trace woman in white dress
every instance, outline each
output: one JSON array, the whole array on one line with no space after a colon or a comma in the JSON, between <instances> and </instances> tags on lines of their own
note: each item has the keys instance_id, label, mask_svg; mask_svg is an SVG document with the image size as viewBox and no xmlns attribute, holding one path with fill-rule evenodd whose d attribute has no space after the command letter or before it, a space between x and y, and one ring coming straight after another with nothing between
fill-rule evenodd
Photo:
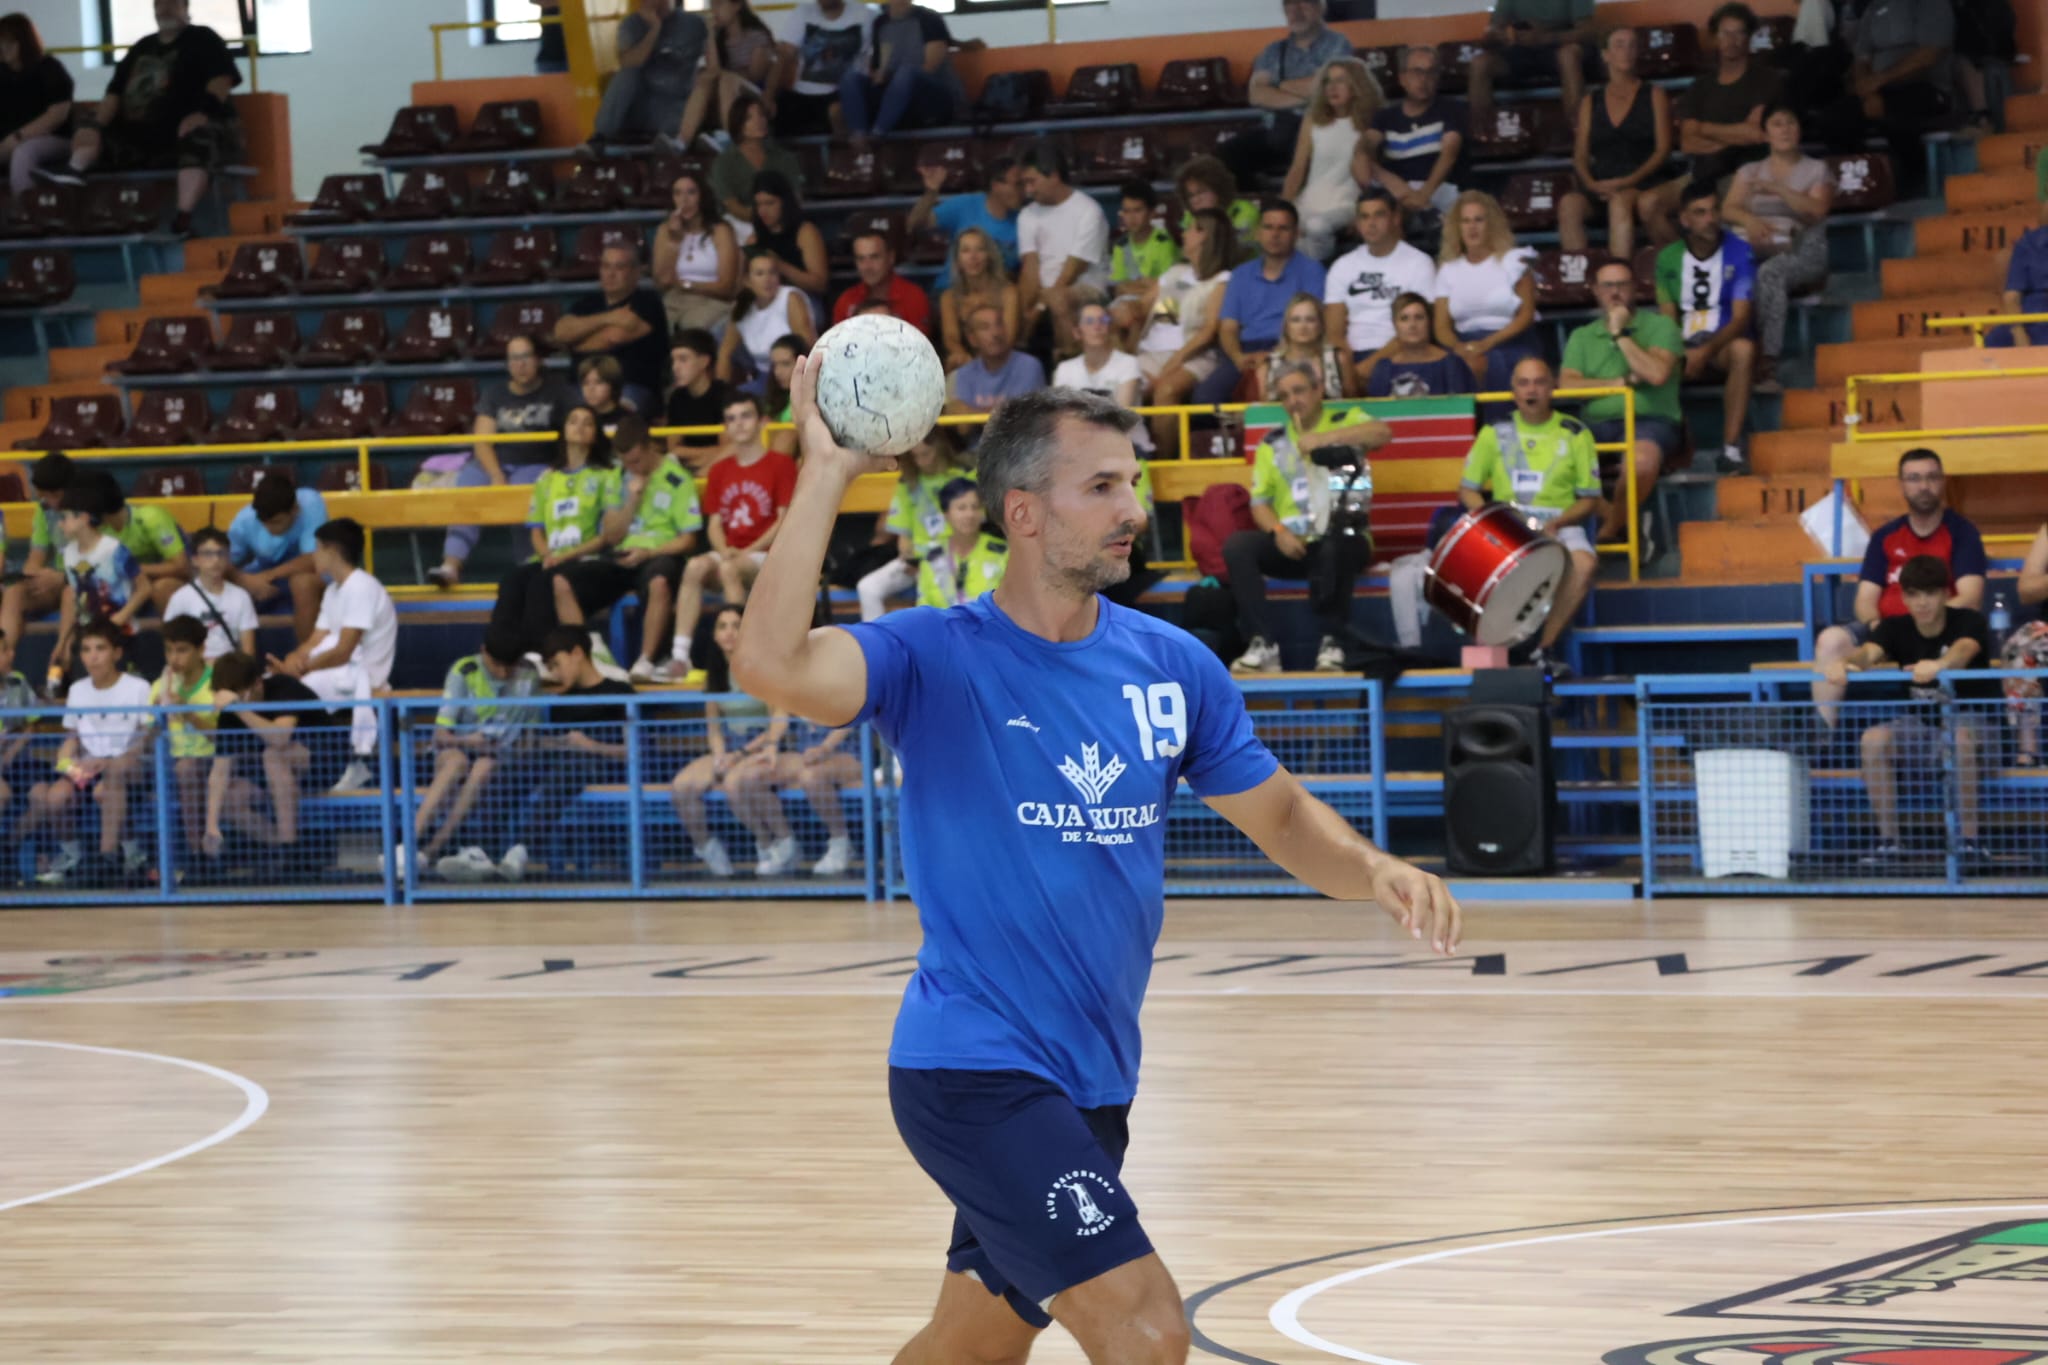
<instances>
[{"instance_id":1,"label":"woman in white dress","mask_svg":"<svg viewBox=\"0 0 2048 1365\"><path fill-rule=\"evenodd\" d=\"M1230 221L1221 210L1211 208L1193 211L1183 228L1181 245L1185 259L1165 272L1146 296L1146 313L1152 320L1139 342L1139 365L1152 384L1155 404L1162 406L1181 405L1201 381L1215 371L1220 355L1217 344L1222 300L1235 253L1236 235ZM1179 420L1168 415L1151 418L1154 438L1162 453L1179 451Z\"/></svg>"},{"instance_id":2,"label":"woman in white dress","mask_svg":"<svg viewBox=\"0 0 2048 1365\"><path fill-rule=\"evenodd\" d=\"M1318 75L1316 91L1300 130L1293 160L1281 196L1294 202L1302 219L1300 249L1315 260L1327 263L1334 253L1336 238L1354 216L1361 188L1353 172L1356 151L1380 102L1380 87L1360 60L1349 58L1328 62Z\"/></svg>"}]
</instances>

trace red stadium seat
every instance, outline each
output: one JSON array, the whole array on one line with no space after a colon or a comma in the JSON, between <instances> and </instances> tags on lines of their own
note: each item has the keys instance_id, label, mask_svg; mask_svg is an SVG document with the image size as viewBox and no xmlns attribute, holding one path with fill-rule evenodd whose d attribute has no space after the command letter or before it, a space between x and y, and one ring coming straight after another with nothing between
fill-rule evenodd
<instances>
[{"instance_id":1,"label":"red stadium seat","mask_svg":"<svg viewBox=\"0 0 2048 1365\"><path fill-rule=\"evenodd\" d=\"M237 466L230 474L226 490L228 495L240 497L252 494L265 478L281 473L290 476L292 472L289 466L264 462Z\"/></svg>"},{"instance_id":2,"label":"red stadium seat","mask_svg":"<svg viewBox=\"0 0 2048 1365\"><path fill-rule=\"evenodd\" d=\"M643 188L645 172L641 162L612 158L579 160L573 167L568 181L558 197L557 210L567 213L596 213L617 211L625 207L629 198Z\"/></svg>"},{"instance_id":3,"label":"red stadium seat","mask_svg":"<svg viewBox=\"0 0 2048 1365\"><path fill-rule=\"evenodd\" d=\"M1538 252L1532 264L1537 304L1544 308L1577 308L1589 306L1593 302L1592 285L1596 272L1607 259L1606 253L1599 251L1570 252L1554 248Z\"/></svg>"},{"instance_id":4,"label":"red stadium seat","mask_svg":"<svg viewBox=\"0 0 2048 1365\"><path fill-rule=\"evenodd\" d=\"M642 184L626 198L627 207L656 210L666 213L673 210L673 185L686 170L694 169L708 176L709 164L701 159L681 156L669 151L661 151L643 164ZM797 154L801 157L813 149L800 147Z\"/></svg>"},{"instance_id":5,"label":"red stadium seat","mask_svg":"<svg viewBox=\"0 0 2048 1365\"><path fill-rule=\"evenodd\" d=\"M829 149L823 171L821 196L837 198L874 196L880 192L882 185L881 161L874 147L859 149L850 146L836 145Z\"/></svg>"},{"instance_id":6,"label":"red stadium seat","mask_svg":"<svg viewBox=\"0 0 2048 1365\"><path fill-rule=\"evenodd\" d=\"M636 251L641 250L642 228L633 224L604 223L590 225L580 229L568 260L555 270L555 279L566 281L589 281L597 278L603 250L615 245L625 245Z\"/></svg>"},{"instance_id":7,"label":"red stadium seat","mask_svg":"<svg viewBox=\"0 0 2048 1365\"><path fill-rule=\"evenodd\" d=\"M541 211L547 206L553 191L553 172L544 162L517 162L493 166L487 170L471 201L471 212L479 216L521 216Z\"/></svg>"},{"instance_id":8,"label":"red stadium seat","mask_svg":"<svg viewBox=\"0 0 2048 1365\"><path fill-rule=\"evenodd\" d=\"M62 302L72 296L77 284L74 260L70 252L60 248L19 249L11 258L7 275L0 282L0 307L42 307Z\"/></svg>"},{"instance_id":9,"label":"red stadium seat","mask_svg":"<svg viewBox=\"0 0 2048 1365\"><path fill-rule=\"evenodd\" d=\"M228 299L270 297L291 292L305 271L298 243L290 241L264 241L244 244L238 247L223 278L211 291L214 297Z\"/></svg>"},{"instance_id":10,"label":"red stadium seat","mask_svg":"<svg viewBox=\"0 0 2048 1365\"><path fill-rule=\"evenodd\" d=\"M406 106L398 110L385 137L381 142L362 146L360 150L366 155L383 158L431 156L450 149L459 133L459 119L454 105Z\"/></svg>"},{"instance_id":11,"label":"red stadium seat","mask_svg":"<svg viewBox=\"0 0 2048 1365\"><path fill-rule=\"evenodd\" d=\"M204 476L199 467L191 465L150 467L137 476L129 494L133 498L155 499L204 496L206 492Z\"/></svg>"},{"instance_id":12,"label":"red stadium seat","mask_svg":"<svg viewBox=\"0 0 2048 1365\"><path fill-rule=\"evenodd\" d=\"M1485 51L1482 45L1475 40L1447 40L1438 45L1441 73L1439 87L1444 93L1461 93L1468 88L1470 64Z\"/></svg>"},{"instance_id":13,"label":"red stadium seat","mask_svg":"<svg viewBox=\"0 0 2048 1365\"><path fill-rule=\"evenodd\" d=\"M381 221L422 221L446 218L463 214L468 204L468 181L466 173L460 168L427 166L414 169L406 175L397 194L376 216Z\"/></svg>"},{"instance_id":14,"label":"red stadium seat","mask_svg":"<svg viewBox=\"0 0 2048 1365\"><path fill-rule=\"evenodd\" d=\"M407 319L395 340L385 348L383 359L389 364L436 364L459 359L466 353L473 339L474 327L472 310L466 305L433 304L416 308Z\"/></svg>"},{"instance_id":15,"label":"red stadium seat","mask_svg":"<svg viewBox=\"0 0 2048 1365\"><path fill-rule=\"evenodd\" d=\"M1206 58L1170 60L1162 69L1157 88L1149 97L1141 97L1136 105L1140 110L1160 112L1228 107L1239 102L1232 80L1229 58L1220 56Z\"/></svg>"},{"instance_id":16,"label":"red stadium seat","mask_svg":"<svg viewBox=\"0 0 2048 1365\"><path fill-rule=\"evenodd\" d=\"M1573 184L1570 172L1560 170L1516 174L1502 188L1499 201L1514 230L1518 232L1549 230L1556 226L1558 201Z\"/></svg>"},{"instance_id":17,"label":"red stadium seat","mask_svg":"<svg viewBox=\"0 0 2048 1365\"><path fill-rule=\"evenodd\" d=\"M1399 64L1402 45L1392 45L1357 49L1357 55L1378 83L1384 100L1395 100L1404 97L1399 81Z\"/></svg>"},{"instance_id":18,"label":"red stadium seat","mask_svg":"<svg viewBox=\"0 0 2048 1365\"><path fill-rule=\"evenodd\" d=\"M111 394L55 397L51 401L50 414L43 431L36 436L17 441L14 448L26 450L72 450L117 446L123 438L125 423L119 398Z\"/></svg>"},{"instance_id":19,"label":"red stadium seat","mask_svg":"<svg viewBox=\"0 0 2048 1365\"><path fill-rule=\"evenodd\" d=\"M1825 159L1837 185L1831 209L1836 213L1855 213L1870 212L1890 206L1896 200L1896 188L1890 160L1885 154L1876 152L1859 152L1854 154L1829 157Z\"/></svg>"},{"instance_id":20,"label":"red stadium seat","mask_svg":"<svg viewBox=\"0 0 2048 1365\"><path fill-rule=\"evenodd\" d=\"M409 240L404 255L386 278L384 287L391 290L439 290L451 287L461 282L471 266L471 248L468 234L463 232L431 232L416 235Z\"/></svg>"},{"instance_id":21,"label":"red stadium seat","mask_svg":"<svg viewBox=\"0 0 2048 1365\"><path fill-rule=\"evenodd\" d=\"M489 329L475 347L473 357L480 359L502 359L511 340L523 336L529 338L544 352L550 349L553 330L561 315L561 303L552 299L525 299L505 302L497 309Z\"/></svg>"},{"instance_id":22,"label":"red stadium seat","mask_svg":"<svg viewBox=\"0 0 2048 1365\"><path fill-rule=\"evenodd\" d=\"M974 140L965 138L938 138L899 145L909 154L891 168L889 188L894 192L922 194L924 189L923 170L933 167L944 168L947 177L939 192L946 195L963 192L986 182L983 167L989 158Z\"/></svg>"},{"instance_id":23,"label":"red stadium seat","mask_svg":"<svg viewBox=\"0 0 2048 1365\"><path fill-rule=\"evenodd\" d=\"M460 378L423 380L415 385L402 410L384 425L381 434L394 437L411 436L450 436L468 433L473 427L477 398L474 381Z\"/></svg>"},{"instance_id":24,"label":"red stadium seat","mask_svg":"<svg viewBox=\"0 0 2048 1365\"><path fill-rule=\"evenodd\" d=\"M1051 78L1042 70L995 72L985 80L972 111L971 122L980 125L1009 122L1027 122L1041 118L1052 97Z\"/></svg>"},{"instance_id":25,"label":"red stadium seat","mask_svg":"<svg viewBox=\"0 0 2048 1365\"><path fill-rule=\"evenodd\" d=\"M0 504L13 503L27 503L30 499L28 479L16 464L0 465Z\"/></svg>"},{"instance_id":26,"label":"red stadium seat","mask_svg":"<svg viewBox=\"0 0 2048 1365\"><path fill-rule=\"evenodd\" d=\"M358 460L344 460L327 465L320 471L316 483L317 490L324 493L342 493L366 491L363 486L361 466ZM370 482L368 491L387 491L393 486L390 474L383 464L373 461L370 465Z\"/></svg>"},{"instance_id":27,"label":"red stadium seat","mask_svg":"<svg viewBox=\"0 0 2048 1365\"><path fill-rule=\"evenodd\" d=\"M1472 127L1469 145L1474 161L1509 161L1527 158L1534 151L1536 135L1535 105L1530 104L1494 106L1492 121Z\"/></svg>"},{"instance_id":28,"label":"red stadium seat","mask_svg":"<svg viewBox=\"0 0 2048 1365\"><path fill-rule=\"evenodd\" d=\"M130 181L103 181L89 186L84 196L81 231L88 235L133 235L155 232L162 224L174 200L174 186L160 182Z\"/></svg>"},{"instance_id":29,"label":"red stadium seat","mask_svg":"<svg viewBox=\"0 0 2048 1365\"><path fill-rule=\"evenodd\" d=\"M1638 74L1645 79L1661 79L1692 75L1700 69L1701 59L1698 27L1692 23L1638 27Z\"/></svg>"},{"instance_id":30,"label":"red stadium seat","mask_svg":"<svg viewBox=\"0 0 2048 1365\"><path fill-rule=\"evenodd\" d=\"M78 192L70 186L39 185L14 198L10 212L24 235L35 237L58 237L78 235L83 229Z\"/></svg>"},{"instance_id":31,"label":"red stadium seat","mask_svg":"<svg viewBox=\"0 0 2048 1365\"><path fill-rule=\"evenodd\" d=\"M212 354L214 343L210 320L204 315L152 318L145 323L130 356L108 368L119 373L132 375L181 373L205 368Z\"/></svg>"},{"instance_id":32,"label":"red stadium seat","mask_svg":"<svg viewBox=\"0 0 2048 1365\"><path fill-rule=\"evenodd\" d=\"M300 403L296 385L244 387L234 391L228 411L215 428L213 439L218 442L253 443L288 439L300 421Z\"/></svg>"},{"instance_id":33,"label":"red stadium seat","mask_svg":"<svg viewBox=\"0 0 2048 1365\"><path fill-rule=\"evenodd\" d=\"M1100 117L1120 115L1131 110L1143 95L1142 82L1135 62L1115 64L1085 65L1076 68L1069 81L1065 97L1048 105L1045 112L1048 117Z\"/></svg>"},{"instance_id":34,"label":"red stadium seat","mask_svg":"<svg viewBox=\"0 0 2048 1365\"><path fill-rule=\"evenodd\" d=\"M310 271L298 285L299 292L313 295L369 292L377 287L385 268L383 239L367 236L331 238L321 244Z\"/></svg>"},{"instance_id":35,"label":"red stadium seat","mask_svg":"<svg viewBox=\"0 0 2048 1365\"><path fill-rule=\"evenodd\" d=\"M377 216L385 206L387 197L383 177L375 174L357 175L330 175L324 179L313 203L305 210L290 217L287 222L292 225L316 225L367 221Z\"/></svg>"},{"instance_id":36,"label":"red stadium seat","mask_svg":"<svg viewBox=\"0 0 2048 1365\"><path fill-rule=\"evenodd\" d=\"M541 110L538 100L489 101L482 106L468 131L458 136L451 145L451 151L470 152L522 150L538 145L541 134Z\"/></svg>"},{"instance_id":37,"label":"red stadium seat","mask_svg":"<svg viewBox=\"0 0 2048 1365\"><path fill-rule=\"evenodd\" d=\"M840 243L844 255L850 257L852 243L857 236L873 232L884 234L899 257L903 254L907 235L905 214L894 210L878 209L849 214L843 222Z\"/></svg>"},{"instance_id":38,"label":"red stadium seat","mask_svg":"<svg viewBox=\"0 0 2048 1365\"><path fill-rule=\"evenodd\" d=\"M387 328L383 312L377 308L350 308L330 311L323 316L321 324L298 357L298 365L305 367L353 367L376 362L387 342Z\"/></svg>"},{"instance_id":39,"label":"red stadium seat","mask_svg":"<svg viewBox=\"0 0 2048 1365\"><path fill-rule=\"evenodd\" d=\"M507 286L539 282L548 278L559 256L559 242L552 228L529 228L498 232L486 249L483 261L469 273L468 283L473 286Z\"/></svg>"},{"instance_id":40,"label":"red stadium seat","mask_svg":"<svg viewBox=\"0 0 2048 1365\"><path fill-rule=\"evenodd\" d=\"M289 312L242 312L231 315L228 333L211 361L210 368L223 371L271 370L288 364L301 343L295 316Z\"/></svg>"},{"instance_id":41,"label":"red stadium seat","mask_svg":"<svg viewBox=\"0 0 2048 1365\"><path fill-rule=\"evenodd\" d=\"M195 444L204 440L212 424L212 414L204 392L197 389L160 389L143 392L136 400L134 416L129 426L128 441L139 446L167 446Z\"/></svg>"},{"instance_id":42,"label":"red stadium seat","mask_svg":"<svg viewBox=\"0 0 2048 1365\"><path fill-rule=\"evenodd\" d=\"M375 435L389 414L389 395L384 383L374 381L353 381L327 387L321 391L312 414L299 431L300 438L310 440L346 439Z\"/></svg>"},{"instance_id":43,"label":"red stadium seat","mask_svg":"<svg viewBox=\"0 0 2048 1365\"><path fill-rule=\"evenodd\" d=\"M1075 179L1082 184L1113 184L1129 178L1152 180L1159 174L1162 158L1147 129L1140 127L1100 129L1076 136Z\"/></svg>"}]
</instances>

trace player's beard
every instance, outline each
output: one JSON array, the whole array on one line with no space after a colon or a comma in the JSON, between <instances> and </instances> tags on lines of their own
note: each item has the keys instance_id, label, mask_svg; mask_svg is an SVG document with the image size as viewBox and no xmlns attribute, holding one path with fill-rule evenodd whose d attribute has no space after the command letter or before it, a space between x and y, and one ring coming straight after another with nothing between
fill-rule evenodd
<instances>
[{"instance_id":1,"label":"player's beard","mask_svg":"<svg viewBox=\"0 0 2048 1365\"><path fill-rule=\"evenodd\" d=\"M1130 536L1135 550L1137 534L1143 529L1143 522L1126 522L1110 536L1097 539L1085 548L1078 544L1063 544L1048 556L1047 571L1062 589L1081 597L1091 596L1128 579L1131 569L1129 558L1109 555L1104 541Z\"/></svg>"}]
</instances>

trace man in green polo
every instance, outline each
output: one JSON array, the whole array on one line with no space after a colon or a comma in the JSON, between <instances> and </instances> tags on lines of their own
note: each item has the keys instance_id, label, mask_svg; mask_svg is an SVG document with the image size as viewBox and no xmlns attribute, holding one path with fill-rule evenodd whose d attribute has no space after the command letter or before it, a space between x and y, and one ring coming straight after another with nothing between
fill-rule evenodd
<instances>
[{"instance_id":1,"label":"man in green polo","mask_svg":"<svg viewBox=\"0 0 2048 1365\"><path fill-rule=\"evenodd\" d=\"M1480 429L1468 457L1460 488L1460 500L1467 509L1478 510L1491 500L1510 502L1569 552L1570 570L1558 591L1529 662L1554 671L1560 665L1549 656L1590 589L1597 571L1597 558L1587 529L1599 515L1602 499L1597 477L1593 436L1582 422L1555 411L1551 400L1557 384L1546 360L1529 356L1517 364L1511 378L1516 410L1508 417Z\"/></svg>"},{"instance_id":2,"label":"man in green polo","mask_svg":"<svg viewBox=\"0 0 2048 1365\"><path fill-rule=\"evenodd\" d=\"M1638 505L1643 506L1664 465L1678 457L1683 447L1683 415L1679 391L1683 376L1684 343L1676 323L1656 309L1633 307L1634 275L1627 262L1609 262L1598 269L1593 286L1600 315L1568 336L1558 383L1564 389L1624 385L1635 391L1634 459ZM1621 444L1625 439L1626 399L1616 396L1588 400L1581 415L1597 444ZM1601 470L1608 504L1601 529L1602 539L1620 532L1627 510L1617 470Z\"/></svg>"}]
</instances>

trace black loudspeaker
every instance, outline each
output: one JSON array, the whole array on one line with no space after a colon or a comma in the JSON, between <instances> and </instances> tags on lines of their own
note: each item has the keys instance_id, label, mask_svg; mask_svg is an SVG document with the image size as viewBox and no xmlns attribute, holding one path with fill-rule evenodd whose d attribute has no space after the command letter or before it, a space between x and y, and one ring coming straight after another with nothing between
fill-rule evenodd
<instances>
[{"instance_id":1,"label":"black loudspeaker","mask_svg":"<svg viewBox=\"0 0 2048 1365\"><path fill-rule=\"evenodd\" d=\"M1547 709L1535 706L1469 704L1447 714L1444 726L1443 794L1448 872L1456 876L1504 876L1546 873L1554 869L1556 798Z\"/></svg>"}]
</instances>

